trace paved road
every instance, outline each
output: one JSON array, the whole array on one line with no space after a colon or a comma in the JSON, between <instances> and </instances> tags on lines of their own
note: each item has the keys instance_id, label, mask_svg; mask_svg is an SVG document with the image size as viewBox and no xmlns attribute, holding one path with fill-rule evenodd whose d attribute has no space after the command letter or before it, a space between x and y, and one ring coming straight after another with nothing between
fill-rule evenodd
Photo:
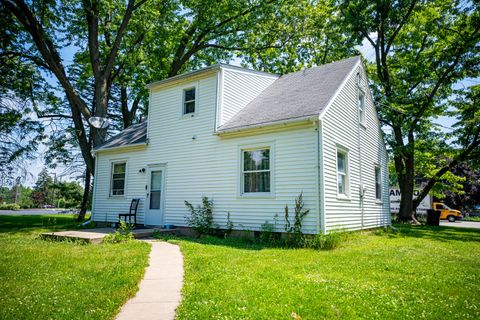
<instances>
[{"instance_id":1,"label":"paved road","mask_svg":"<svg viewBox=\"0 0 480 320\"><path fill-rule=\"evenodd\" d=\"M441 221L440 224L442 226L454 227L463 228L473 228L480 229L480 222L462 221L451 222L445 221Z\"/></svg>"},{"instance_id":2,"label":"paved road","mask_svg":"<svg viewBox=\"0 0 480 320\"><path fill-rule=\"evenodd\" d=\"M45 215L54 214L67 213L63 211L65 210L53 209L25 209L16 211L8 210L0 210L0 215Z\"/></svg>"}]
</instances>

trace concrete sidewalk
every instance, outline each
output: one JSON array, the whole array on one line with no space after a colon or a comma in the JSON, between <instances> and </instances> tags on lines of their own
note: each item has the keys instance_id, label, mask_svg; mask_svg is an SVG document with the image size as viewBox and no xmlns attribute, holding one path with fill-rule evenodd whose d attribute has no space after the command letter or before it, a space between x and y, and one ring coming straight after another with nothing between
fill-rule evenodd
<instances>
[{"instance_id":1,"label":"concrete sidewalk","mask_svg":"<svg viewBox=\"0 0 480 320\"><path fill-rule=\"evenodd\" d=\"M165 242L161 242L150 240L143 240L149 242L152 246L149 258L149 265L146 270L145 275L139 286L139 290L136 295L125 304L116 318L118 320L141 320L145 319L154 320L170 320L175 318L175 311L181 300L181 290L183 282L183 257L178 246Z\"/></svg>"}]
</instances>

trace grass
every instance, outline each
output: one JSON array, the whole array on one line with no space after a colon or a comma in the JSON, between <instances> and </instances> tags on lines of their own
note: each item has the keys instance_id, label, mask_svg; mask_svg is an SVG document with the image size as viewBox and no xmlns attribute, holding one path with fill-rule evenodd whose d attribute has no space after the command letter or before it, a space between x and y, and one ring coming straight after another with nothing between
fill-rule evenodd
<instances>
[{"instance_id":1,"label":"grass","mask_svg":"<svg viewBox=\"0 0 480 320\"><path fill-rule=\"evenodd\" d=\"M225 240L212 238L170 240L180 245L185 258L185 275L182 304L177 311L178 319L385 319L480 319L480 276L478 269L480 262L480 231L465 229L400 226L397 233L375 231L352 234L337 249L330 251L317 251L310 249L291 249L273 248L234 239Z\"/></svg>"},{"instance_id":2,"label":"grass","mask_svg":"<svg viewBox=\"0 0 480 320\"><path fill-rule=\"evenodd\" d=\"M149 245L145 243L135 242L115 244L87 245L73 242L56 242L41 240L37 237L40 232L73 229L77 224L71 215L52 215L50 216L0 216L0 309L0 319L112 319L126 300L136 292L138 283L142 277L148 260Z\"/></svg>"},{"instance_id":3,"label":"grass","mask_svg":"<svg viewBox=\"0 0 480 320\"><path fill-rule=\"evenodd\" d=\"M471 217L466 217L462 218L462 221L469 221L476 222L480 222L480 216L469 216Z\"/></svg>"}]
</instances>

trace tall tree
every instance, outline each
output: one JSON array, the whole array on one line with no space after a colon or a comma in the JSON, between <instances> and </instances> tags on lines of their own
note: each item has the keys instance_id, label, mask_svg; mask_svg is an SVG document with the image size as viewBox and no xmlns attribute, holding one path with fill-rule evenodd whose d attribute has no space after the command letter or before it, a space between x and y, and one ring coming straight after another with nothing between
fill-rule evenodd
<instances>
[{"instance_id":1,"label":"tall tree","mask_svg":"<svg viewBox=\"0 0 480 320\"><path fill-rule=\"evenodd\" d=\"M94 161L91 151L92 147L100 144L104 141L106 134L106 128L96 128L88 124L88 120L93 116L106 117L112 82L115 78L114 67L131 18L146 0L129 0L124 6L122 2L102 2L94 0L72 1L36 1L28 2L21 0L0 0L3 10L15 18L16 39L10 39L10 44L15 43L14 50L1 50L1 56L16 56L28 59L44 72L53 75L58 82L70 109L68 115L54 115L58 117L71 119L75 130L75 134L86 168L84 201L80 212L79 219L84 219L90 186L90 178L94 171ZM91 96L86 97L81 95L61 56L62 48L68 47L69 34L73 35L83 33L85 42L88 49L92 79ZM18 39L27 39L27 43L18 43ZM105 39L103 47L99 44L101 37ZM116 23L110 24L111 19ZM2 43L2 49L6 47Z\"/></svg>"},{"instance_id":2,"label":"tall tree","mask_svg":"<svg viewBox=\"0 0 480 320\"><path fill-rule=\"evenodd\" d=\"M45 167L39 174L31 195L34 201L35 205L39 207L47 204L49 205L53 205L53 184L54 182L52 178Z\"/></svg>"},{"instance_id":3,"label":"tall tree","mask_svg":"<svg viewBox=\"0 0 480 320\"><path fill-rule=\"evenodd\" d=\"M51 132L53 137L49 144L52 148L47 161L51 162L78 163L79 155L86 166L84 201L79 219L83 218L90 185L90 175L94 173L93 159L91 149L101 143L107 135L107 130L94 128L87 123L91 116L109 117L112 121L111 129L120 129L130 126L137 118L139 109L144 115L148 110L148 94L144 86L148 82L173 76L185 71L239 57L246 63L262 69L258 62L276 60L274 71L283 72L288 70L281 67L285 51L290 52L292 61L306 61L306 55L314 53L318 63L345 56L350 52L343 37L344 32L334 24L333 0L325 0L316 2L288 0L232 0L228 1L194 0L163 1L157 0L131 0L126 3L114 0L101 2L92 0L43 2L18 0L0 0L3 12L12 22L7 43L2 45L1 57L16 57L35 65L40 75L51 74L57 81L62 90L49 89L56 96L46 103L36 103L36 111L39 116L55 119L56 129ZM302 49L303 38L299 36L305 26L304 18L318 12L318 18L309 25L310 37L328 32L328 36L316 44L312 41L308 49ZM67 61L65 52L75 50L72 61Z\"/></svg>"},{"instance_id":4,"label":"tall tree","mask_svg":"<svg viewBox=\"0 0 480 320\"><path fill-rule=\"evenodd\" d=\"M345 25L357 34L359 43L365 39L374 51L374 61L370 68L372 79L372 88L382 123L392 129L392 134L386 138L393 152L393 157L401 194L400 211L399 216L403 221L411 220L418 204L440 178L456 165L472 156L479 148L480 138L475 129L469 129L467 134L463 129L465 122L455 132L459 137L451 152L453 157L437 169L426 184L419 197L412 201L415 184L415 157L418 139L433 129L435 118L447 114L448 105L442 102L452 94L454 86L464 79L479 77L480 14L477 2L454 1L408 0L380 1L373 2L357 1L342 1L341 10ZM470 104L469 108L478 108L478 105ZM472 128L479 128L477 122Z\"/></svg>"}]
</instances>

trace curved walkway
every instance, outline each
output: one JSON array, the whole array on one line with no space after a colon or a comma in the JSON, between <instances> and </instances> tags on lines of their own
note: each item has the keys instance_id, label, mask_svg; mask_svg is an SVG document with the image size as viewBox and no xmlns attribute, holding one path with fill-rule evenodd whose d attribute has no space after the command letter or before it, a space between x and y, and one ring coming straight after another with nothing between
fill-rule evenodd
<instances>
[{"instance_id":1,"label":"curved walkway","mask_svg":"<svg viewBox=\"0 0 480 320\"><path fill-rule=\"evenodd\" d=\"M154 320L170 320L175 318L175 311L181 300L181 291L183 280L183 257L178 246L165 242L161 242L150 240L143 240L151 244L151 251L149 257L149 265L146 270L144 277L139 286L139 290L136 295L125 304L116 318L118 320L141 320L145 319Z\"/></svg>"}]
</instances>

